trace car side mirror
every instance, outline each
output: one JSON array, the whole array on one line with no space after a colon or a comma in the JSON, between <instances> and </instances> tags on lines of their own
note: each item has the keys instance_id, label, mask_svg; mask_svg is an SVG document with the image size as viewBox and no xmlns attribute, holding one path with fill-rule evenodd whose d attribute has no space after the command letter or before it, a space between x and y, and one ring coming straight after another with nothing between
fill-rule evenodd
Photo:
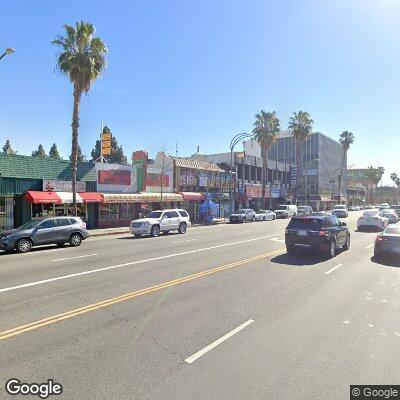
<instances>
[{"instance_id":1,"label":"car side mirror","mask_svg":"<svg viewBox=\"0 0 400 400\"><path fill-rule=\"evenodd\" d=\"M341 222L341 226L347 226L346 222Z\"/></svg>"}]
</instances>

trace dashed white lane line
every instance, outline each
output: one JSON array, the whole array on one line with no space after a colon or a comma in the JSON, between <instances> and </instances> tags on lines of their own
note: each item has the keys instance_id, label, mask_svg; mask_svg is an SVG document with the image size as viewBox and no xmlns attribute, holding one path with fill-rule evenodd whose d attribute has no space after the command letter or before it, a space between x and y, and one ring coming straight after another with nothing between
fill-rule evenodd
<instances>
[{"instance_id":1,"label":"dashed white lane line","mask_svg":"<svg viewBox=\"0 0 400 400\"><path fill-rule=\"evenodd\" d=\"M373 246L375 245L373 243L365 247L368 249L372 247Z\"/></svg>"},{"instance_id":2,"label":"dashed white lane line","mask_svg":"<svg viewBox=\"0 0 400 400\"><path fill-rule=\"evenodd\" d=\"M285 240L274 237L275 238L271 238L270 240L276 242L285 243Z\"/></svg>"},{"instance_id":3,"label":"dashed white lane line","mask_svg":"<svg viewBox=\"0 0 400 400\"><path fill-rule=\"evenodd\" d=\"M338 268L344 265L341 263L337 265L329 270L325 272L325 274L329 274Z\"/></svg>"},{"instance_id":4,"label":"dashed white lane line","mask_svg":"<svg viewBox=\"0 0 400 400\"><path fill-rule=\"evenodd\" d=\"M98 256L98 254L97 253L91 254L76 256L65 258L63 258L51 260L53 262L63 261L68 260L76 259L90 257L94 256Z\"/></svg>"},{"instance_id":5,"label":"dashed white lane line","mask_svg":"<svg viewBox=\"0 0 400 400\"><path fill-rule=\"evenodd\" d=\"M184 360L186 363L190 364L205 354L225 341L242 330L246 327L254 322L254 320L250 319L241 325L220 338L204 348Z\"/></svg>"},{"instance_id":6,"label":"dashed white lane line","mask_svg":"<svg viewBox=\"0 0 400 400\"><path fill-rule=\"evenodd\" d=\"M186 239L188 240L175 241L172 243L176 244L190 242L198 240L199 239Z\"/></svg>"},{"instance_id":7,"label":"dashed white lane line","mask_svg":"<svg viewBox=\"0 0 400 400\"><path fill-rule=\"evenodd\" d=\"M92 274L125 267L140 264L148 263L181 256L191 254L197 253L230 246L234 246L239 244L252 242L262 240L271 236L263 236L261 237L255 238L238 241L197 249L186 251L184 252L174 253L162 256L139 260L129 262L91 270L88 270L72 274L64 275L52 278L47 279L18 285L4 288L0 289L0 293L7 292L24 288L29 287L45 284L51 282L67 279L74 278L80 276Z\"/></svg>"}]
</instances>

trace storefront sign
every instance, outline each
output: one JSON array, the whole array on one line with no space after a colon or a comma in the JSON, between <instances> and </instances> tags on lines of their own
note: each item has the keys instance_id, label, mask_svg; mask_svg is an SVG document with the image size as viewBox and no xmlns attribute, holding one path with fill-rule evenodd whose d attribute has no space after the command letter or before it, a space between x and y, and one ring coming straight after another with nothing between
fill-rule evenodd
<instances>
[{"instance_id":1,"label":"storefront sign","mask_svg":"<svg viewBox=\"0 0 400 400\"><path fill-rule=\"evenodd\" d=\"M180 185L183 186L196 186L198 181L197 176L193 171L186 169L181 169L180 172Z\"/></svg>"},{"instance_id":2,"label":"storefront sign","mask_svg":"<svg viewBox=\"0 0 400 400\"><path fill-rule=\"evenodd\" d=\"M147 173L146 180L146 187L155 187L153 186L159 187L163 186L164 187L168 187L169 185L169 176L167 175L163 175L155 173Z\"/></svg>"},{"instance_id":3,"label":"storefront sign","mask_svg":"<svg viewBox=\"0 0 400 400\"><path fill-rule=\"evenodd\" d=\"M274 185L273 187L272 185L271 192L271 197L274 198L278 198L280 197L281 189L280 185Z\"/></svg>"},{"instance_id":4,"label":"storefront sign","mask_svg":"<svg viewBox=\"0 0 400 400\"><path fill-rule=\"evenodd\" d=\"M137 191L136 174L135 175L136 168L132 166L125 166L117 164L96 163L97 190L100 192L117 192L132 193Z\"/></svg>"},{"instance_id":5,"label":"storefront sign","mask_svg":"<svg viewBox=\"0 0 400 400\"><path fill-rule=\"evenodd\" d=\"M206 174L201 174L199 177L199 186L204 187L206 187L208 184L208 178Z\"/></svg>"},{"instance_id":6,"label":"storefront sign","mask_svg":"<svg viewBox=\"0 0 400 400\"><path fill-rule=\"evenodd\" d=\"M50 192L72 192L72 181L52 180L43 180L43 191ZM79 192L85 192L86 190L86 182L82 181L77 181L76 184L76 191Z\"/></svg>"},{"instance_id":7,"label":"storefront sign","mask_svg":"<svg viewBox=\"0 0 400 400\"><path fill-rule=\"evenodd\" d=\"M248 198L262 198L262 186L260 185L246 184L245 187L245 194L246 194Z\"/></svg>"}]
</instances>

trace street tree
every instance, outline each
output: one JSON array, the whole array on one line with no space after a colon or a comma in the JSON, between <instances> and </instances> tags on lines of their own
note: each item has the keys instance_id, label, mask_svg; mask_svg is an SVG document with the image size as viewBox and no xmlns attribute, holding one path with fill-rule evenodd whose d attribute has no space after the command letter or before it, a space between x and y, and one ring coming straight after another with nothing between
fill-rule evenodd
<instances>
[{"instance_id":1,"label":"street tree","mask_svg":"<svg viewBox=\"0 0 400 400\"><path fill-rule=\"evenodd\" d=\"M109 155L103 157L104 161L108 163L115 163L120 164L127 165L127 158L124 154L123 150L122 145L118 145L117 139L112 134L111 145L111 151ZM100 159L101 153L101 141L98 139L95 144L95 146L91 152L91 157L93 161ZM110 129L105 125L103 132L111 133Z\"/></svg>"},{"instance_id":2,"label":"street tree","mask_svg":"<svg viewBox=\"0 0 400 400\"><path fill-rule=\"evenodd\" d=\"M267 170L268 152L271 146L277 139L278 135L280 131L280 122L277 116L275 111L271 112L267 112L262 110L255 115L255 119L253 131L252 131L254 139L260 144L261 150L261 156L263 160L263 164L261 177L262 187L262 195L263 209L267 208L266 199Z\"/></svg>"},{"instance_id":3,"label":"street tree","mask_svg":"<svg viewBox=\"0 0 400 400\"><path fill-rule=\"evenodd\" d=\"M64 25L65 32L65 36L60 35L51 43L61 49L58 55L57 66L60 72L68 76L73 86L72 138L71 164L72 178L73 206L74 214L77 215L76 192L77 167L78 155L78 144L80 113L80 104L82 93L88 93L91 87L92 83L98 79L106 68L106 55L108 51L105 44L99 37L95 37L95 28L92 24L81 21L76 23L75 27L68 24Z\"/></svg>"},{"instance_id":4,"label":"street tree","mask_svg":"<svg viewBox=\"0 0 400 400\"><path fill-rule=\"evenodd\" d=\"M32 152L32 155L33 157L46 158L47 156L42 144L41 143L38 147L38 149Z\"/></svg>"},{"instance_id":5,"label":"street tree","mask_svg":"<svg viewBox=\"0 0 400 400\"><path fill-rule=\"evenodd\" d=\"M383 176L385 171L384 167L378 167L376 168L372 166L370 166L365 173L365 175L369 183L369 185L372 185L372 188L369 188L370 196L369 194L370 200L372 204L374 199L373 197L373 193L374 189L378 184L381 180Z\"/></svg>"},{"instance_id":6,"label":"street tree","mask_svg":"<svg viewBox=\"0 0 400 400\"><path fill-rule=\"evenodd\" d=\"M310 113L303 111L297 111L299 112L294 112L292 117L290 118L288 128L292 130L293 137L295 138L296 144L296 154L297 176L297 180L295 194L296 202L297 200L297 194L298 190L301 185L302 169L302 159L303 155L302 152L303 144L307 139L311 133L313 124L314 122L311 118Z\"/></svg>"},{"instance_id":7,"label":"street tree","mask_svg":"<svg viewBox=\"0 0 400 400\"><path fill-rule=\"evenodd\" d=\"M61 158L61 157L58 150L57 146L54 142L49 152L49 157L55 159L60 160Z\"/></svg>"},{"instance_id":8,"label":"street tree","mask_svg":"<svg viewBox=\"0 0 400 400\"><path fill-rule=\"evenodd\" d=\"M7 138L5 145L3 147L3 153L9 155L15 155L16 153L12 148L9 140Z\"/></svg>"},{"instance_id":9,"label":"street tree","mask_svg":"<svg viewBox=\"0 0 400 400\"><path fill-rule=\"evenodd\" d=\"M397 189L397 203L399 202L400 192L400 177L396 174L398 173L392 173L390 176L391 179L395 185Z\"/></svg>"},{"instance_id":10,"label":"street tree","mask_svg":"<svg viewBox=\"0 0 400 400\"><path fill-rule=\"evenodd\" d=\"M347 159L347 154L350 147L354 142L355 138L353 133L349 131L344 131L340 134L339 141L342 145L343 150L341 167L340 172L338 176L338 200L340 200L341 190L344 166L345 162Z\"/></svg>"}]
</instances>

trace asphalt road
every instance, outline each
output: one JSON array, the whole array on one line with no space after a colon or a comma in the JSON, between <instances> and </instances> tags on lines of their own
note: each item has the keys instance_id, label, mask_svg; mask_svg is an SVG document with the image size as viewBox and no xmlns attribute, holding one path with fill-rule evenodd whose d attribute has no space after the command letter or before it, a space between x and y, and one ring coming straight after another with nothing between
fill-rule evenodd
<instances>
[{"instance_id":1,"label":"asphalt road","mask_svg":"<svg viewBox=\"0 0 400 400\"><path fill-rule=\"evenodd\" d=\"M359 212L353 212L347 220L352 234L351 248L330 260L307 254L287 255L283 243L286 220L193 228L186 235L172 234L155 238L133 239L129 234L89 239L79 248L41 248L27 255L0 255L0 399L15 399L5 392L5 382L14 376L23 382L45 382L51 378L63 385L63 395L49 398L87 399L349 399L349 384L400 384L400 319L400 260L377 262L372 258L375 233L355 232L355 222Z\"/></svg>"}]
</instances>

